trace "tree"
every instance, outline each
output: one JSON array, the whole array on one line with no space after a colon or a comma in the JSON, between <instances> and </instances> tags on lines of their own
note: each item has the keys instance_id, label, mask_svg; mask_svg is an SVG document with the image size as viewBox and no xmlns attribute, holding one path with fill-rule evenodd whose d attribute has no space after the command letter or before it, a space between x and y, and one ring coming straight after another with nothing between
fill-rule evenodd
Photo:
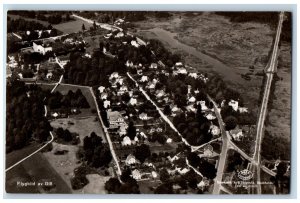
<instances>
[{"instance_id":1,"label":"tree","mask_svg":"<svg viewBox=\"0 0 300 203\"><path fill-rule=\"evenodd\" d=\"M228 131L234 129L237 125L237 121L236 117L232 116L227 116L229 117L226 117L224 121L225 123L225 129Z\"/></svg>"},{"instance_id":2,"label":"tree","mask_svg":"<svg viewBox=\"0 0 300 203\"><path fill-rule=\"evenodd\" d=\"M160 185L155 189L154 193L157 194L174 194L173 188L171 183L165 183Z\"/></svg>"},{"instance_id":3,"label":"tree","mask_svg":"<svg viewBox=\"0 0 300 203\"><path fill-rule=\"evenodd\" d=\"M190 153L189 153L187 157L188 160L190 165L196 168L199 166L200 162L200 157L194 152Z\"/></svg>"},{"instance_id":4,"label":"tree","mask_svg":"<svg viewBox=\"0 0 300 203\"><path fill-rule=\"evenodd\" d=\"M164 169L161 169L159 173L160 177L160 180L163 182L167 182L169 180L170 176L167 170L168 169L162 168Z\"/></svg>"},{"instance_id":5,"label":"tree","mask_svg":"<svg viewBox=\"0 0 300 203\"><path fill-rule=\"evenodd\" d=\"M82 25L82 31L85 31L86 29L84 23Z\"/></svg>"},{"instance_id":6,"label":"tree","mask_svg":"<svg viewBox=\"0 0 300 203\"><path fill-rule=\"evenodd\" d=\"M117 179L119 178L110 178L109 180L105 182L105 189L109 192L113 192L113 193L117 191L118 191L121 186L121 184L119 180Z\"/></svg>"},{"instance_id":7,"label":"tree","mask_svg":"<svg viewBox=\"0 0 300 203\"><path fill-rule=\"evenodd\" d=\"M169 105L167 105L164 107L164 111L163 109L164 114L169 115L172 113L171 109Z\"/></svg>"},{"instance_id":8,"label":"tree","mask_svg":"<svg viewBox=\"0 0 300 203\"><path fill-rule=\"evenodd\" d=\"M137 159L142 163L151 155L151 152L149 146L145 144L143 144L141 145L136 147L135 152L134 154Z\"/></svg>"},{"instance_id":9,"label":"tree","mask_svg":"<svg viewBox=\"0 0 300 203\"><path fill-rule=\"evenodd\" d=\"M132 140L135 138L136 134L136 127L135 127L133 122L131 121L130 120L127 130L127 136Z\"/></svg>"}]
</instances>

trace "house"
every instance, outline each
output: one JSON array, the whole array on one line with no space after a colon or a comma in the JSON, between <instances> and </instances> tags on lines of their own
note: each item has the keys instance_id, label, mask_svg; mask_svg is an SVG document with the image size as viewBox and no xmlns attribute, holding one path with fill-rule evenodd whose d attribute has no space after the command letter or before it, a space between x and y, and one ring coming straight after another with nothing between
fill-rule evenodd
<instances>
[{"instance_id":1,"label":"house","mask_svg":"<svg viewBox=\"0 0 300 203\"><path fill-rule=\"evenodd\" d=\"M181 168L183 169L179 168L176 167L177 172L180 172L178 173L182 175L187 173L188 171L189 173L189 169L187 168Z\"/></svg>"},{"instance_id":2,"label":"house","mask_svg":"<svg viewBox=\"0 0 300 203\"><path fill-rule=\"evenodd\" d=\"M213 120L217 118L211 113L208 113L205 117L209 120Z\"/></svg>"},{"instance_id":3,"label":"house","mask_svg":"<svg viewBox=\"0 0 300 203\"><path fill-rule=\"evenodd\" d=\"M140 119L143 120L149 120L149 118L146 113L141 113L139 116Z\"/></svg>"},{"instance_id":4,"label":"house","mask_svg":"<svg viewBox=\"0 0 300 203\"><path fill-rule=\"evenodd\" d=\"M135 98L131 98L129 102L129 104L133 106L137 104L137 99Z\"/></svg>"},{"instance_id":5,"label":"house","mask_svg":"<svg viewBox=\"0 0 300 203\"><path fill-rule=\"evenodd\" d=\"M108 110L107 114L110 126L110 128L114 128L119 127L122 125L124 125L124 119L122 115L119 113L121 112Z\"/></svg>"},{"instance_id":6,"label":"house","mask_svg":"<svg viewBox=\"0 0 300 203\"><path fill-rule=\"evenodd\" d=\"M119 76L118 72L113 72L110 76L109 80L110 78L110 80L114 78L116 79L120 77Z\"/></svg>"},{"instance_id":7,"label":"house","mask_svg":"<svg viewBox=\"0 0 300 203\"><path fill-rule=\"evenodd\" d=\"M177 73L182 74L187 74L187 70L186 69L182 67L183 68L178 68Z\"/></svg>"},{"instance_id":8,"label":"house","mask_svg":"<svg viewBox=\"0 0 300 203\"><path fill-rule=\"evenodd\" d=\"M132 143L129 137L127 136L126 135L123 139L122 144L122 146L130 146Z\"/></svg>"},{"instance_id":9,"label":"house","mask_svg":"<svg viewBox=\"0 0 300 203\"><path fill-rule=\"evenodd\" d=\"M154 83L150 83L148 87L148 88L153 90L153 88L154 90L156 85Z\"/></svg>"},{"instance_id":10,"label":"house","mask_svg":"<svg viewBox=\"0 0 300 203\"><path fill-rule=\"evenodd\" d=\"M233 139L239 141L243 136L244 138L244 135L242 129L240 129L237 127L234 129L229 131L229 132L233 138Z\"/></svg>"},{"instance_id":11,"label":"house","mask_svg":"<svg viewBox=\"0 0 300 203\"><path fill-rule=\"evenodd\" d=\"M122 136L127 134L127 125L121 125L118 131L119 135Z\"/></svg>"},{"instance_id":12,"label":"house","mask_svg":"<svg viewBox=\"0 0 300 203\"><path fill-rule=\"evenodd\" d=\"M104 86L100 86L98 89L100 93L104 93L102 92L106 89L105 88Z\"/></svg>"},{"instance_id":13,"label":"house","mask_svg":"<svg viewBox=\"0 0 300 203\"><path fill-rule=\"evenodd\" d=\"M142 76L140 80L140 82L147 82L148 80L148 76Z\"/></svg>"},{"instance_id":14,"label":"house","mask_svg":"<svg viewBox=\"0 0 300 203\"><path fill-rule=\"evenodd\" d=\"M158 65L155 63L151 63L150 67L148 68L153 69L157 69Z\"/></svg>"},{"instance_id":15,"label":"house","mask_svg":"<svg viewBox=\"0 0 300 203\"><path fill-rule=\"evenodd\" d=\"M137 74L140 75L144 74L143 73L143 70L137 70Z\"/></svg>"},{"instance_id":16,"label":"house","mask_svg":"<svg viewBox=\"0 0 300 203\"><path fill-rule=\"evenodd\" d=\"M208 110L208 106L207 108L206 103L205 101L200 101L196 103L201 105L202 112L203 111Z\"/></svg>"},{"instance_id":17,"label":"house","mask_svg":"<svg viewBox=\"0 0 300 203\"><path fill-rule=\"evenodd\" d=\"M130 154L129 154L126 159L125 162L125 164L129 166L137 163L138 162L135 157L134 155Z\"/></svg>"},{"instance_id":18,"label":"house","mask_svg":"<svg viewBox=\"0 0 300 203\"><path fill-rule=\"evenodd\" d=\"M153 178L157 178L158 174L154 171L151 172Z\"/></svg>"},{"instance_id":19,"label":"house","mask_svg":"<svg viewBox=\"0 0 300 203\"><path fill-rule=\"evenodd\" d=\"M124 33L122 32L120 32L116 34L115 37L115 38L119 38L124 37Z\"/></svg>"},{"instance_id":20,"label":"house","mask_svg":"<svg viewBox=\"0 0 300 203\"><path fill-rule=\"evenodd\" d=\"M196 101L196 98L193 96L189 98L188 102L193 103Z\"/></svg>"},{"instance_id":21,"label":"house","mask_svg":"<svg viewBox=\"0 0 300 203\"><path fill-rule=\"evenodd\" d=\"M34 42L33 41L33 45L32 47L35 53L36 52L37 52L43 55L45 55L47 52L52 51L52 47L49 46L49 44L46 45L41 42L36 42L38 41Z\"/></svg>"},{"instance_id":22,"label":"house","mask_svg":"<svg viewBox=\"0 0 300 203\"><path fill-rule=\"evenodd\" d=\"M170 138L169 137L166 141L166 143L172 143L172 139Z\"/></svg>"},{"instance_id":23,"label":"house","mask_svg":"<svg viewBox=\"0 0 300 203\"><path fill-rule=\"evenodd\" d=\"M232 100L227 104L232 107L234 111L237 111L239 106L238 105L238 101Z\"/></svg>"},{"instance_id":24,"label":"house","mask_svg":"<svg viewBox=\"0 0 300 203\"><path fill-rule=\"evenodd\" d=\"M53 77L53 73L52 72L48 72L50 73L47 73L46 77L47 79L51 79Z\"/></svg>"},{"instance_id":25,"label":"house","mask_svg":"<svg viewBox=\"0 0 300 203\"><path fill-rule=\"evenodd\" d=\"M156 96L157 98L161 98L161 97L165 96L165 92L163 90L159 90L158 92L157 90Z\"/></svg>"},{"instance_id":26,"label":"house","mask_svg":"<svg viewBox=\"0 0 300 203\"><path fill-rule=\"evenodd\" d=\"M167 157L170 162L174 162L174 161L179 159L178 154L179 156L179 153L173 157L167 156L169 157Z\"/></svg>"},{"instance_id":27,"label":"house","mask_svg":"<svg viewBox=\"0 0 300 203\"><path fill-rule=\"evenodd\" d=\"M214 151L213 152L213 147L209 144L203 147L203 155L206 157L211 157L212 156Z\"/></svg>"},{"instance_id":28,"label":"house","mask_svg":"<svg viewBox=\"0 0 300 203\"><path fill-rule=\"evenodd\" d=\"M171 110L174 114L175 113L179 111L180 110L175 104Z\"/></svg>"},{"instance_id":29,"label":"house","mask_svg":"<svg viewBox=\"0 0 300 203\"><path fill-rule=\"evenodd\" d=\"M177 67L182 67L183 66L182 62L176 62L175 65Z\"/></svg>"},{"instance_id":30,"label":"house","mask_svg":"<svg viewBox=\"0 0 300 203\"><path fill-rule=\"evenodd\" d=\"M60 115L56 112L54 112L52 115L52 117L56 118Z\"/></svg>"},{"instance_id":31,"label":"house","mask_svg":"<svg viewBox=\"0 0 300 203\"><path fill-rule=\"evenodd\" d=\"M139 43L138 45L137 41L133 40L131 41L131 45L137 48L139 47Z\"/></svg>"},{"instance_id":32,"label":"house","mask_svg":"<svg viewBox=\"0 0 300 203\"><path fill-rule=\"evenodd\" d=\"M123 85L124 86L121 86L117 93L117 95L123 95L126 91L127 93L128 89L127 86Z\"/></svg>"},{"instance_id":33,"label":"house","mask_svg":"<svg viewBox=\"0 0 300 203\"><path fill-rule=\"evenodd\" d=\"M108 96L109 95L105 92L101 93L101 96L100 96L102 100L106 100Z\"/></svg>"},{"instance_id":34,"label":"house","mask_svg":"<svg viewBox=\"0 0 300 203\"><path fill-rule=\"evenodd\" d=\"M141 175L139 171L139 170L136 169L132 171L132 177L136 180L140 180L141 179Z\"/></svg>"},{"instance_id":35,"label":"house","mask_svg":"<svg viewBox=\"0 0 300 203\"><path fill-rule=\"evenodd\" d=\"M111 104L110 101L106 100L105 100L103 105L104 107L104 108L108 109L109 108Z\"/></svg>"},{"instance_id":36,"label":"house","mask_svg":"<svg viewBox=\"0 0 300 203\"><path fill-rule=\"evenodd\" d=\"M220 134L220 128L218 126L214 125L213 124L210 128L211 132L213 136L216 136Z\"/></svg>"},{"instance_id":37,"label":"house","mask_svg":"<svg viewBox=\"0 0 300 203\"><path fill-rule=\"evenodd\" d=\"M133 65L134 65L132 61L127 60L125 65L128 67L133 67Z\"/></svg>"},{"instance_id":38,"label":"house","mask_svg":"<svg viewBox=\"0 0 300 203\"><path fill-rule=\"evenodd\" d=\"M123 85L124 81L124 79L122 78L117 78L116 81L116 83L120 84L118 85Z\"/></svg>"},{"instance_id":39,"label":"house","mask_svg":"<svg viewBox=\"0 0 300 203\"><path fill-rule=\"evenodd\" d=\"M203 188L209 186L209 181L204 177L197 185L198 188L201 189L205 189Z\"/></svg>"},{"instance_id":40,"label":"house","mask_svg":"<svg viewBox=\"0 0 300 203\"><path fill-rule=\"evenodd\" d=\"M189 73L188 76L193 78L195 79L199 78L198 77L197 73Z\"/></svg>"},{"instance_id":41,"label":"house","mask_svg":"<svg viewBox=\"0 0 300 203\"><path fill-rule=\"evenodd\" d=\"M140 136L145 137L143 138L147 139L147 137L144 132L140 132Z\"/></svg>"},{"instance_id":42,"label":"house","mask_svg":"<svg viewBox=\"0 0 300 203\"><path fill-rule=\"evenodd\" d=\"M238 110L240 113L247 113L248 112L248 108L244 107L239 107Z\"/></svg>"}]
</instances>

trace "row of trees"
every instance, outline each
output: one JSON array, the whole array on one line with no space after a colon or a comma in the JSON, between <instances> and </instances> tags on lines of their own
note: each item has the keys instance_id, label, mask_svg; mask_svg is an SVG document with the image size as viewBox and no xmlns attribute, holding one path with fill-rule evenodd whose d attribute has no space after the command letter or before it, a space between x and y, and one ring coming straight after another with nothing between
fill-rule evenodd
<instances>
[{"instance_id":1,"label":"row of trees","mask_svg":"<svg viewBox=\"0 0 300 203\"><path fill-rule=\"evenodd\" d=\"M102 138L99 136L94 132L93 132L89 135L91 136L86 136L83 141L83 151L79 151L79 157L86 161L88 165L89 165L96 168L103 167L108 167L108 165L111 161L112 160L112 156L108 147L107 144L104 144Z\"/></svg>"},{"instance_id":2,"label":"row of trees","mask_svg":"<svg viewBox=\"0 0 300 203\"><path fill-rule=\"evenodd\" d=\"M65 95L63 95L59 92L58 91L50 95L51 96L47 99L47 103L51 110L52 109L66 108L68 109L73 107L78 108L89 108L90 106L85 97L80 89L77 89L75 93L71 90Z\"/></svg>"},{"instance_id":3,"label":"row of trees","mask_svg":"<svg viewBox=\"0 0 300 203\"><path fill-rule=\"evenodd\" d=\"M35 139L40 142L46 141L50 134L49 133L52 129L48 121L44 116L44 107L43 100L47 94L39 87L35 85L27 86L22 82L17 80L13 80L7 87L6 108L7 106L6 115L6 149L8 153L13 150L22 148L30 142L30 140Z\"/></svg>"}]
</instances>

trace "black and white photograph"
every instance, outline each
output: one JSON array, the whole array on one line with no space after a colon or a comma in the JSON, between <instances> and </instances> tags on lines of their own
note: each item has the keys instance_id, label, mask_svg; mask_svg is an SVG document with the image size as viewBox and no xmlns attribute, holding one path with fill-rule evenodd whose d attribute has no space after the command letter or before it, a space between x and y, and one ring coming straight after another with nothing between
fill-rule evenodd
<instances>
[{"instance_id":1,"label":"black and white photograph","mask_svg":"<svg viewBox=\"0 0 300 203\"><path fill-rule=\"evenodd\" d=\"M5 142L4 156L5 192L9 194L105 194L140 194L215 195L289 195L291 188L291 148L292 52L294 15L290 10L258 11L235 11L221 10L201 11L200 5L197 10L103 10L99 7L92 10L54 9L9 9L4 15L6 23L4 37L6 45L5 64L5 83L6 111L3 138Z\"/></svg>"}]
</instances>

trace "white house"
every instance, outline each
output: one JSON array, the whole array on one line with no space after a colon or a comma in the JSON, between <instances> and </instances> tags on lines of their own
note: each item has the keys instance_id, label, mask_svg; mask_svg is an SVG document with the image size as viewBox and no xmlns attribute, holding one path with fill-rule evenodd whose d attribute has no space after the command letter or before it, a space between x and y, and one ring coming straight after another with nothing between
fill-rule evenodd
<instances>
[{"instance_id":1,"label":"white house","mask_svg":"<svg viewBox=\"0 0 300 203\"><path fill-rule=\"evenodd\" d=\"M197 100L196 99L193 95L192 97L190 97L188 101L191 103L193 103Z\"/></svg>"},{"instance_id":2,"label":"white house","mask_svg":"<svg viewBox=\"0 0 300 203\"><path fill-rule=\"evenodd\" d=\"M166 141L166 143L172 143L172 139L170 138L169 137Z\"/></svg>"},{"instance_id":3,"label":"white house","mask_svg":"<svg viewBox=\"0 0 300 203\"><path fill-rule=\"evenodd\" d=\"M128 67L133 67L133 65L134 65L132 61L127 60L125 65Z\"/></svg>"},{"instance_id":4,"label":"white house","mask_svg":"<svg viewBox=\"0 0 300 203\"><path fill-rule=\"evenodd\" d=\"M110 76L109 80L110 79L116 78L115 79L119 78L119 76L118 72L113 72Z\"/></svg>"},{"instance_id":5,"label":"white house","mask_svg":"<svg viewBox=\"0 0 300 203\"><path fill-rule=\"evenodd\" d=\"M149 118L146 113L141 113L139 116L140 119L143 120L148 120Z\"/></svg>"},{"instance_id":6,"label":"white house","mask_svg":"<svg viewBox=\"0 0 300 203\"><path fill-rule=\"evenodd\" d=\"M175 65L176 66L178 67L183 66L182 62L176 62Z\"/></svg>"},{"instance_id":7,"label":"white house","mask_svg":"<svg viewBox=\"0 0 300 203\"><path fill-rule=\"evenodd\" d=\"M49 73L47 73L46 77L47 79L51 79L53 77L53 73L51 72Z\"/></svg>"},{"instance_id":8,"label":"white house","mask_svg":"<svg viewBox=\"0 0 300 203\"><path fill-rule=\"evenodd\" d=\"M45 45L42 43L33 42L33 47L32 47L35 53L36 52L37 52L43 55L47 54L45 53L51 51L52 51L52 47Z\"/></svg>"},{"instance_id":9,"label":"white house","mask_svg":"<svg viewBox=\"0 0 300 203\"><path fill-rule=\"evenodd\" d=\"M133 106L137 104L137 99L135 98L131 98L129 102L129 104Z\"/></svg>"},{"instance_id":10,"label":"white house","mask_svg":"<svg viewBox=\"0 0 300 203\"><path fill-rule=\"evenodd\" d=\"M180 74L187 74L187 70L186 69L182 67L183 68L180 68L176 71Z\"/></svg>"},{"instance_id":11,"label":"white house","mask_svg":"<svg viewBox=\"0 0 300 203\"><path fill-rule=\"evenodd\" d=\"M106 100L105 100L103 105L104 107L104 108L108 109L110 107L111 103L110 101Z\"/></svg>"},{"instance_id":12,"label":"white house","mask_svg":"<svg viewBox=\"0 0 300 203\"><path fill-rule=\"evenodd\" d=\"M56 118L57 116L58 118L58 113L56 112L55 111L52 115L52 117Z\"/></svg>"},{"instance_id":13,"label":"white house","mask_svg":"<svg viewBox=\"0 0 300 203\"><path fill-rule=\"evenodd\" d=\"M136 180L140 180L141 179L141 175L139 171L139 170L136 169L132 171L132 177Z\"/></svg>"},{"instance_id":14,"label":"white house","mask_svg":"<svg viewBox=\"0 0 300 203\"><path fill-rule=\"evenodd\" d=\"M244 107L239 107L238 109L240 113L247 113L248 112L248 108Z\"/></svg>"},{"instance_id":15,"label":"white house","mask_svg":"<svg viewBox=\"0 0 300 203\"><path fill-rule=\"evenodd\" d=\"M153 178L157 178L158 174L154 171L151 172L153 173L151 173Z\"/></svg>"},{"instance_id":16,"label":"white house","mask_svg":"<svg viewBox=\"0 0 300 203\"><path fill-rule=\"evenodd\" d=\"M132 40L131 43L131 45L138 48L139 46L140 45L136 42L138 41Z\"/></svg>"},{"instance_id":17,"label":"white house","mask_svg":"<svg viewBox=\"0 0 300 203\"><path fill-rule=\"evenodd\" d=\"M119 131L118 131L120 136L126 135L127 131L127 125L121 125L119 129Z\"/></svg>"},{"instance_id":18,"label":"white house","mask_svg":"<svg viewBox=\"0 0 300 203\"><path fill-rule=\"evenodd\" d=\"M236 128L234 129L229 131L231 135L234 139L235 140L240 140L243 136L244 138L244 135L242 131L242 129Z\"/></svg>"},{"instance_id":19,"label":"white house","mask_svg":"<svg viewBox=\"0 0 300 203\"><path fill-rule=\"evenodd\" d=\"M126 159L125 162L126 165L132 165L137 163L137 161L134 155L130 154L129 154Z\"/></svg>"},{"instance_id":20,"label":"white house","mask_svg":"<svg viewBox=\"0 0 300 203\"><path fill-rule=\"evenodd\" d=\"M232 106L233 110L236 111L237 111L239 106L238 105L238 101L232 100L227 104L230 106Z\"/></svg>"},{"instance_id":21,"label":"white house","mask_svg":"<svg viewBox=\"0 0 300 203\"><path fill-rule=\"evenodd\" d=\"M216 136L220 134L220 130L218 126L215 125L211 125L210 129L213 136Z\"/></svg>"},{"instance_id":22,"label":"white house","mask_svg":"<svg viewBox=\"0 0 300 203\"><path fill-rule=\"evenodd\" d=\"M140 82L147 82L148 80L148 76L142 76L140 80Z\"/></svg>"},{"instance_id":23,"label":"white house","mask_svg":"<svg viewBox=\"0 0 300 203\"><path fill-rule=\"evenodd\" d=\"M198 77L197 73L189 73L188 76L193 78L197 79Z\"/></svg>"},{"instance_id":24,"label":"white house","mask_svg":"<svg viewBox=\"0 0 300 203\"><path fill-rule=\"evenodd\" d=\"M116 128L122 126L120 125L124 125L124 119L122 115L121 116L120 112L116 111L112 111L110 109L107 113L108 118L110 126L110 128Z\"/></svg>"},{"instance_id":25,"label":"white house","mask_svg":"<svg viewBox=\"0 0 300 203\"><path fill-rule=\"evenodd\" d=\"M120 32L116 34L115 37L118 38L124 37L124 33L122 32Z\"/></svg>"},{"instance_id":26,"label":"white house","mask_svg":"<svg viewBox=\"0 0 300 203\"><path fill-rule=\"evenodd\" d=\"M157 92L156 97L159 98L163 97L165 94L166 93L162 90L161 90Z\"/></svg>"},{"instance_id":27,"label":"white house","mask_svg":"<svg viewBox=\"0 0 300 203\"><path fill-rule=\"evenodd\" d=\"M106 89L105 88L104 86L100 86L98 89L100 93L104 93L102 92Z\"/></svg>"},{"instance_id":28,"label":"white house","mask_svg":"<svg viewBox=\"0 0 300 203\"><path fill-rule=\"evenodd\" d=\"M126 135L123 139L122 144L122 146L128 146L132 144L130 138L127 136Z\"/></svg>"},{"instance_id":29,"label":"white house","mask_svg":"<svg viewBox=\"0 0 300 203\"><path fill-rule=\"evenodd\" d=\"M212 116L212 113L208 113L205 117L209 120L214 120L216 118L213 114Z\"/></svg>"},{"instance_id":30,"label":"white house","mask_svg":"<svg viewBox=\"0 0 300 203\"><path fill-rule=\"evenodd\" d=\"M203 111L204 111L208 109L207 105L206 107L206 102L204 101L200 101L196 103L201 105L202 112Z\"/></svg>"},{"instance_id":31,"label":"white house","mask_svg":"<svg viewBox=\"0 0 300 203\"><path fill-rule=\"evenodd\" d=\"M158 65L155 63L151 63L150 67L148 68L153 69L157 69Z\"/></svg>"},{"instance_id":32,"label":"white house","mask_svg":"<svg viewBox=\"0 0 300 203\"><path fill-rule=\"evenodd\" d=\"M101 98L102 100L106 100L108 96L109 95L105 92L101 93Z\"/></svg>"}]
</instances>

